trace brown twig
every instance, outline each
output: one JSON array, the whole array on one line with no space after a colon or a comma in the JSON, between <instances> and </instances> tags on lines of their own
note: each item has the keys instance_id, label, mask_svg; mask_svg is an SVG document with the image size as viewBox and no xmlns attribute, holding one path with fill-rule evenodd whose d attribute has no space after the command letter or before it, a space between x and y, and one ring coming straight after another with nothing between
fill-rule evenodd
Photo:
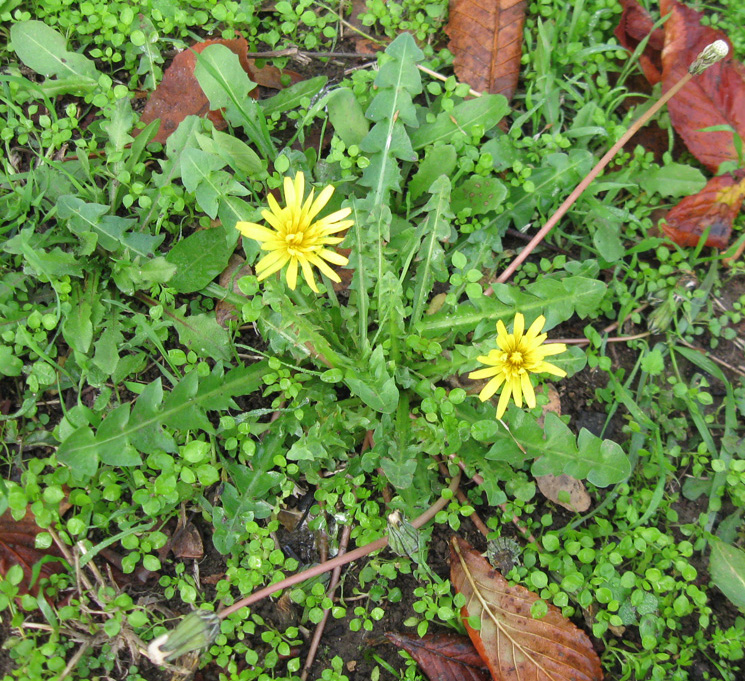
<instances>
[{"instance_id":1,"label":"brown twig","mask_svg":"<svg viewBox=\"0 0 745 681\"><path fill-rule=\"evenodd\" d=\"M489 532L489 530L476 511L475 511L468 517L482 534L486 538ZM470 503L466 495L459 486L456 490L456 496L461 503L465 505ZM447 467L442 461L438 459L438 466L441 474L446 478L449 474Z\"/></svg>"},{"instance_id":2,"label":"brown twig","mask_svg":"<svg viewBox=\"0 0 745 681\"><path fill-rule=\"evenodd\" d=\"M306 680L316 655L325 627L331 609L327 608L324 610L322 618L316 627L301 675L301 681ZM326 594L328 598L332 598L340 579L341 570L341 566L337 566L332 573L330 584ZM339 547L339 555L344 555L348 544L351 532L351 525L346 525L343 529Z\"/></svg>"},{"instance_id":3,"label":"brown twig","mask_svg":"<svg viewBox=\"0 0 745 681\"><path fill-rule=\"evenodd\" d=\"M343 555L338 555L326 563L320 564L263 588L244 598L232 605L221 610L217 615L222 619L242 608L249 606L279 591L314 577L361 558L388 545L388 537L384 536L366 545L357 548ZM416 528L421 527L434 517L437 513L449 503L450 499L443 496L428 509L413 521L412 525ZM453 494L458 486L461 476L458 472L452 480L449 488Z\"/></svg>"}]
</instances>

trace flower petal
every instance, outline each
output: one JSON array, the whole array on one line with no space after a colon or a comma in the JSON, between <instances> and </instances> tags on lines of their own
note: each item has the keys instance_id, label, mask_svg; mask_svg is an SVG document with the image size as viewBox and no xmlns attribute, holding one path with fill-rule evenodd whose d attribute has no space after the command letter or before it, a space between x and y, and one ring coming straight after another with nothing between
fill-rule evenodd
<instances>
[{"instance_id":1,"label":"flower petal","mask_svg":"<svg viewBox=\"0 0 745 681\"><path fill-rule=\"evenodd\" d=\"M334 192L334 186L328 185L322 189L322 190L310 207L307 216L311 220L324 208L330 199ZM327 221L329 216L328 215L326 219Z\"/></svg>"},{"instance_id":2,"label":"flower petal","mask_svg":"<svg viewBox=\"0 0 745 681\"><path fill-rule=\"evenodd\" d=\"M257 271L259 281L264 279L283 268L290 258L290 257L286 252L278 251L274 251L263 258L257 265L256 271ZM268 258L274 254L278 254L279 258L276 262L270 263L263 267L261 273L259 274L259 268Z\"/></svg>"},{"instance_id":3,"label":"flower petal","mask_svg":"<svg viewBox=\"0 0 745 681\"><path fill-rule=\"evenodd\" d=\"M525 337L531 339L538 336L543 328L545 324L545 317L542 315L538 316L531 325Z\"/></svg>"},{"instance_id":4,"label":"flower petal","mask_svg":"<svg viewBox=\"0 0 745 681\"><path fill-rule=\"evenodd\" d=\"M242 235L260 242L264 242L276 237L276 232L256 223L248 222L237 222L235 226Z\"/></svg>"},{"instance_id":5,"label":"flower petal","mask_svg":"<svg viewBox=\"0 0 745 681\"><path fill-rule=\"evenodd\" d=\"M329 249L323 249L317 254L322 258L336 265L341 266L347 265L349 263L349 259L336 252Z\"/></svg>"},{"instance_id":6,"label":"flower petal","mask_svg":"<svg viewBox=\"0 0 745 681\"><path fill-rule=\"evenodd\" d=\"M514 318L513 327L513 335L518 344L523 335L524 329L524 316L520 313L516 313Z\"/></svg>"},{"instance_id":7,"label":"flower petal","mask_svg":"<svg viewBox=\"0 0 745 681\"><path fill-rule=\"evenodd\" d=\"M511 395L511 386L510 381L506 382L501 394L497 409L496 418L501 419L505 412Z\"/></svg>"},{"instance_id":8,"label":"flower petal","mask_svg":"<svg viewBox=\"0 0 745 681\"><path fill-rule=\"evenodd\" d=\"M502 367L496 367L493 366L473 371L468 374L468 378L475 380L481 379L496 375L502 371Z\"/></svg>"},{"instance_id":9,"label":"flower petal","mask_svg":"<svg viewBox=\"0 0 745 681\"><path fill-rule=\"evenodd\" d=\"M521 380L519 376L516 376L512 378L511 377L510 382L512 391L515 402L517 407L522 408L522 397Z\"/></svg>"},{"instance_id":10,"label":"flower petal","mask_svg":"<svg viewBox=\"0 0 745 681\"><path fill-rule=\"evenodd\" d=\"M482 402L487 400L491 398L497 391L504 381L504 377L505 376L501 375L496 376L485 385L480 392L478 397Z\"/></svg>"},{"instance_id":11,"label":"flower petal","mask_svg":"<svg viewBox=\"0 0 745 681\"><path fill-rule=\"evenodd\" d=\"M309 286L315 293L319 293L313 274L312 269L309 263L305 258L300 261L304 277Z\"/></svg>"},{"instance_id":12,"label":"flower petal","mask_svg":"<svg viewBox=\"0 0 745 681\"><path fill-rule=\"evenodd\" d=\"M536 400L534 390L530 378L529 373L527 372L521 375L521 386L527 406L532 409L536 406Z\"/></svg>"},{"instance_id":13,"label":"flower petal","mask_svg":"<svg viewBox=\"0 0 745 681\"><path fill-rule=\"evenodd\" d=\"M297 282L298 262L297 258L294 257L290 259L288 268L286 274L287 285L291 290L295 290Z\"/></svg>"},{"instance_id":14,"label":"flower petal","mask_svg":"<svg viewBox=\"0 0 745 681\"><path fill-rule=\"evenodd\" d=\"M326 262L313 253L309 253L307 256L308 261L314 265L325 275L330 279L338 283L341 280L337 273L332 270L326 263Z\"/></svg>"},{"instance_id":15,"label":"flower petal","mask_svg":"<svg viewBox=\"0 0 745 681\"><path fill-rule=\"evenodd\" d=\"M567 348L566 344L562 343L550 343L540 348L540 351L544 357L547 356L558 354L565 352Z\"/></svg>"},{"instance_id":16,"label":"flower petal","mask_svg":"<svg viewBox=\"0 0 745 681\"><path fill-rule=\"evenodd\" d=\"M564 377L567 375L566 371L550 363L546 362L541 362L537 368L535 373L548 373L560 377Z\"/></svg>"}]
</instances>

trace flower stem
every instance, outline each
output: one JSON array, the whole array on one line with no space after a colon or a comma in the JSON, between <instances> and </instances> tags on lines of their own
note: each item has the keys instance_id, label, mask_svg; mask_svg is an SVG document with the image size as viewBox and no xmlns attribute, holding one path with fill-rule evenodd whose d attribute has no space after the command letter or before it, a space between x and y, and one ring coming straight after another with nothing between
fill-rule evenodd
<instances>
[{"instance_id":1,"label":"flower stem","mask_svg":"<svg viewBox=\"0 0 745 681\"><path fill-rule=\"evenodd\" d=\"M388 545L388 536L383 536L375 541L336 557L319 565L314 566L304 571L291 576L281 581L263 588L219 612L218 616L222 619L242 608L249 606L279 591L359 559L373 552L383 548ZM447 505L458 486L461 475L459 471L453 478L449 486L450 496L443 495L434 504L411 523L417 529L425 524Z\"/></svg>"}]
</instances>

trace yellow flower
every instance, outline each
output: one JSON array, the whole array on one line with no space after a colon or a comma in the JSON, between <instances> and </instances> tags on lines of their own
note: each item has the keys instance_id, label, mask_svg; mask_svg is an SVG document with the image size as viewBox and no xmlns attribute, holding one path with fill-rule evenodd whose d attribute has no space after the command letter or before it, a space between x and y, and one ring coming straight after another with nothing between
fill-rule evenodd
<instances>
[{"instance_id":1,"label":"yellow flower","mask_svg":"<svg viewBox=\"0 0 745 681\"><path fill-rule=\"evenodd\" d=\"M332 281L341 282L340 278L329 266L326 261L342 266L348 264L348 259L325 246L340 243L344 238L329 235L343 231L353 225L353 220L344 220L351 212L351 208L344 208L318 220L313 220L328 202L334 191L333 186L326 186L314 201L314 189L304 202L304 174L298 171L293 182L289 177L284 177L284 197L287 205L281 208L272 195L268 196L269 209L264 209L261 214L271 228L250 222L238 222L235 227L245 236L261 243L262 250L270 252L255 265L259 281L287 266L286 278L289 288L295 290L299 264L302 269L305 280L314 292L318 292L311 266L315 266Z\"/></svg>"},{"instance_id":2,"label":"yellow flower","mask_svg":"<svg viewBox=\"0 0 745 681\"><path fill-rule=\"evenodd\" d=\"M566 376L566 372L553 364L544 361L545 357L566 351L566 345L562 343L543 345L548 335L540 332L545 324L545 317L540 316L535 320L526 333L524 333L524 317L520 312L515 315L513 333L508 334L504 324L501 320L497 322L497 348L492 350L485 356L479 356L478 361L491 366L469 373L469 378L477 380L493 376L480 392L479 397L482 401L488 400L503 386L497 409L497 418L501 418L506 410L510 397L513 397L517 406L522 407L522 397L531 409L536 405L535 394L530 378L531 373L548 373L561 377Z\"/></svg>"}]
</instances>

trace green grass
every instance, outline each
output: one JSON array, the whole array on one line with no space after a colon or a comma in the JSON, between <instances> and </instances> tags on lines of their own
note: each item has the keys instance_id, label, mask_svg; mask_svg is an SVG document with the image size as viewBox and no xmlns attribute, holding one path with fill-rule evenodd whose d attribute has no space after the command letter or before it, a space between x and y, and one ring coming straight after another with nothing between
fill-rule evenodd
<instances>
[{"instance_id":1,"label":"green grass","mask_svg":"<svg viewBox=\"0 0 745 681\"><path fill-rule=\"evenodd\" d=\"M539 540L543 550L524 540L509 578L538 593L594 636L608 678L685 681L703 663L712 679L735 681L742 671L745 622L709 582L709 546L714 536L738 546L745 495L741 417L745 407L743 379L712 358L736 359L745 298L742 263L726 269L716 251L677 248L654 233L656 210L677 202L664 185L682 173L694 188L705 178L695 162L667 157L662 168L641 148L620 154L510 282L484 293L522 245L508 229L534 234L638 114L624 106L629 92L615 74L634 70L611 34L621 8L609 0L531 4L526 25L521 86L510 108L498 95L471 101L453 76L443 83L419 74L416 62L447 72L453 56L441 48L444 2L368 2L362 25L389 39L409 30L419 42L399 37L379 59L380 70L357 70L340 82L310 79L258 104L244 94L252 87L232 56L214 48L200 60L202 86L230 124L221 132L205 119L187 119L164 147L148 143L155 129L137 132L135 93L154 88L174 52L206 37L245 35L252 49L338 50L346 8L312 2L278 3L270 13L249 2L141 3L17 3L0 4L6 47L0 77L0 215L0 378L1 506L19 520L29 509L41 529L36 546L45 551L59 538L75 561L42 586L47 598L18 594L24 573L13 567L0 581L0 610L12 633L6 644L14 668L5 678L55 679L82 645L73 675L151 678L152 666L127 648L170 631L190 608L216 610L305 567L275 541L284 528L279 513L309 492L308 532L325 534L336 549L343 525L351 526L350 547L385 536L391 510L413 519L438 499L448 485L435 460L455 452L483 484L465 484L466 500L453 499L435 518L438 533L462 530L476 510L495 539L514 536L514 517ZM411 631L462 630L449 581L431 579L417 562L385 550L363 562L333 602L321 578L289 589L296 617L288 626L258 607L228 615L199 659L228 679L297 679L304 660L295 653L326 608L353 633L383 633L381 620L400 607ZM283 274L259 281L254 273L218 280L234 253L256 266L260 246L234 229L237 222L261 222L267 194L299 171L313 187L336 186L327 212L349 206L355 225L344 236L352 279L338 291L316 272L319 296L302 281L291 291ZM551 339L582 335L589 343L552 358L570 375L555 381L568 413L540 421L545 391L534 410L510 406L504 418L512 434L495 420L495 404L479 402L466 375L494 345L496 320L511 324L516 311L530 322L542 313ZM198 582L189 562L159 553L181 513L198 520L222 578L209 589ZM570 473L584 482L594 502L587 514L571 514L543 498L534 477L547 472ZM115 586L105 573L102 550L115 549L127 576L144 569L160 573L152 593L174 616ZM423 679L412 663L378 657L367 665L371 678ZM738 4L723 4L711 22L728 31L737 51L744 45ZM313 678L345 679L349 673L332 640ZM33 32L64 61L23 49ZM580 430L584 411L605 423L595 434ZM638 336L651 326L658 333L617 343L608 336ZM323 73L324 60L307 66L311 76ZM401 586L419 580L412 596Z\"/></svg>"}]
</instances>

